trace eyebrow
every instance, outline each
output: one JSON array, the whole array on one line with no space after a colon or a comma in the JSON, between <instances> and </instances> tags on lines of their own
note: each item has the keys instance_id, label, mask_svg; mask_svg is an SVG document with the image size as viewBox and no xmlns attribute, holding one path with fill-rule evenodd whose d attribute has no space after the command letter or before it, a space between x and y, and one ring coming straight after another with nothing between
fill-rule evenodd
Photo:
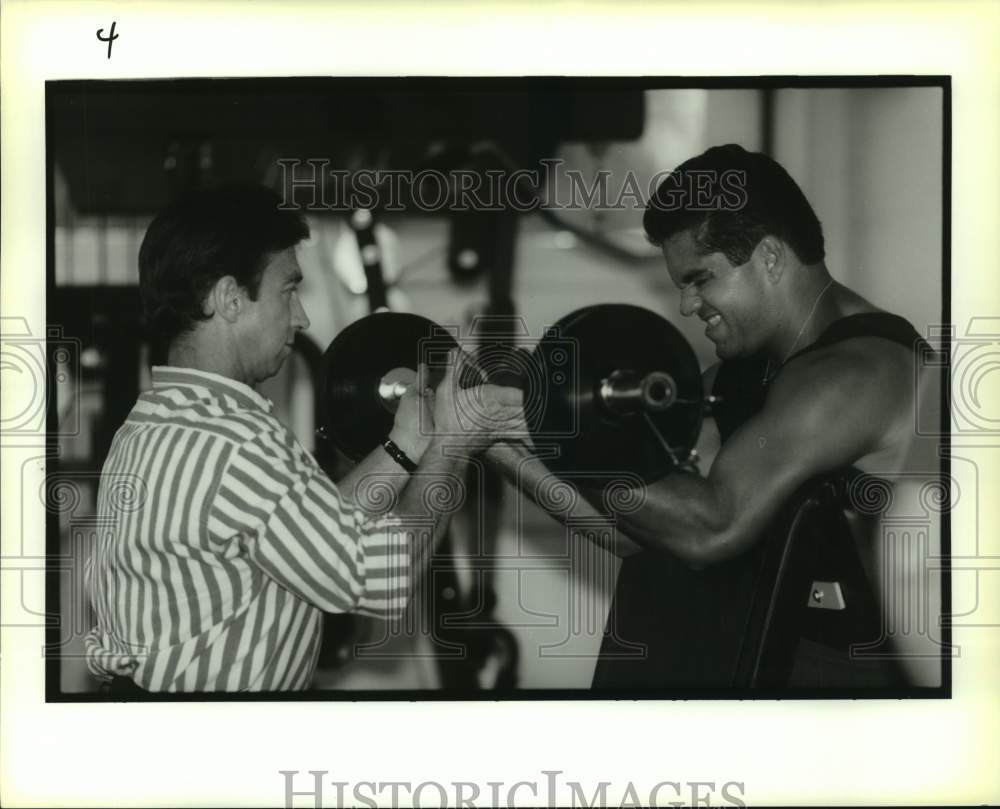
<instances>
[{"instance_id":1,"label":"eyebrow","mask_svg":"<svg viewBox=\"0 0 1000 809\"><path fill-rule=\"evenodd\" d=\"M699 268L688 271L681 277L681 286L685 286L691 283L700 276L708 274L708 270L705 268Z\"/></svg>"},{"instance_id":2,"label":"eyebrow","mask_svg":"<svg viewBox=\"0 0 1000 809\"><path fill-rule=\"evenodd\" d=\"M296 270L291 274L286 277L285 284L297 284L301 283L304 277L301 270Z\"/></svg>"}]
</instances>

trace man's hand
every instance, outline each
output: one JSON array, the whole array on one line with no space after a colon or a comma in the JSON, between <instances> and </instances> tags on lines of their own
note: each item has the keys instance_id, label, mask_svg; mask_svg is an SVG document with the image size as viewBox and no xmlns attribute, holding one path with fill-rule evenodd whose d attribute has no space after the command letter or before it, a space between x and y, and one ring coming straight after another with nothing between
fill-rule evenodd
<instances>
[{"instance_id":1,"label":"man's hand","mask_svg":"<svg viewBox=\"0 0 1000 809\"><path fill-rule=\"evenodd\" d=\"M392 430L389 437L413 462L419 464L434 434L434 391L427 385L428 373L426 365L421 363L418 368L416 382L399 401Z\"/></svg>"},{"instance_id":2,"label":"man's hand","mask_svg":"<svg viewBox=\"0 0 1000 809\"><path fill-rule=\"evenodd\" d=\"M434 410L433 415L435 436L440 439L452 437L456 446L475 453L508 436L519 434L523 429L523 393L516 388L485 384L463 389L459 387L458 381L461 377L461 365L466 361L460 353L453 350L450 355L447 371L434 396Z\"/></svg>"}]
</instances>

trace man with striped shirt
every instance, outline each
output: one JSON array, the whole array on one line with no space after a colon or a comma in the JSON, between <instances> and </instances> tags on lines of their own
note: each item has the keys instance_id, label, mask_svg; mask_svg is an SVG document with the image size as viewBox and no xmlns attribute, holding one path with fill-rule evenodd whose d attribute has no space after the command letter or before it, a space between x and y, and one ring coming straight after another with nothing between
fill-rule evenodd
<instances>
[{"instance_id":1,"label":"man with striped shirt","mask_svg":"<svg viewBox=\"0 0 1000 809\"><path fill-rule=\"evenodd\" d=\"M295 333L310 324L296 292L302 277L293 248L309 231L298 215L278 209L279 197L263 188L233 188L195 194L175 203L152 222L140 251L140 288L150 331L168 363L153 368L153 389L142 394L111 445L98 497L98 518L103 529L88 566L88 587L98 622L86 639L89 668L119 696L143 690L161 692L298 690L310 686L318 657L322 612L356 612L386 618L403 612L430 545L447 519L426 506L428 488L449 485L458 497L464 456L443 452L443 436L463 429L456 415L466 393L456 389L452 370L435 391L410 392L399 405L388 449L378 448L336 486L273 413L271 404L253 386L276 373L291 352ZM482 449L519 418L520 400L515 391L493 391L507 405L464 436L465 454ZM357 487L375 482L395 495L391 511L367 512ZM132 480L132 496L125 507L114 486ZM418 424L434 424L434 431L422 434Z\"/></svg>"}]
</instances>

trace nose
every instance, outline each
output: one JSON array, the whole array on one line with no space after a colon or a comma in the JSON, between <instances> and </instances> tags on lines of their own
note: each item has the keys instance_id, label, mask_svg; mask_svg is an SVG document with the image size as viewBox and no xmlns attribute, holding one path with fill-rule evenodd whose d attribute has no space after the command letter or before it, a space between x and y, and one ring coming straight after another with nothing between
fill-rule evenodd
<instances>
[{"instance_id":1,"label":"nose","mask_svg":"<svg viewBox=\"0 0 1000 809\"><path fill-rule=\"evenodd\" d=\"M702 302L697 292L693 286L690 286L681 290L680 311L683 317L688 317L698 312L701 307Z\"/></svg>"},{"instance_id":2,"label":"nose","mask_svg":"<svg viewBox=\"0 0 1000 809\"><path fill-rule=\"evenodd\" d=\"M300 300L297 292L293 294L292 311L292 323L294 329L301 330L309 329L310 321Z\"/></svg>"}]
</instances>

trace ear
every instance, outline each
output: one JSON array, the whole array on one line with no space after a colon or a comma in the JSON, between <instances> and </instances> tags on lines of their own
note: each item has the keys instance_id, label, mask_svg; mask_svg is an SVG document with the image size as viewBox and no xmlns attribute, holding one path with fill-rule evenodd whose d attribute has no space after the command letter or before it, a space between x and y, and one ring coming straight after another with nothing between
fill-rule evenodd
<instances>
[{"instance_id":1,"label":"ear","mask_svg":"<svg viewBox=\"0 0 1000 809\"><path fill-rule=\"evenodd\" d=\"M212 288L204 303L204 310L206 315L218 314L222 319L230 323L235 322L245 306L246 290L240 286L233 276L228 275L220 278Z\"/></svg>"},{"instance_id":2,"label":"ear","mask_svg":"<svg viewBox=\"0 0 1000 809\"><path fill-rule=\"evenodd\" d=\"M781 278L786 268L787 253L783 242L773 236L767 235L762 238L754 250L753 259L771 283L777 283Z\"/></svg>"}]
</instances>

